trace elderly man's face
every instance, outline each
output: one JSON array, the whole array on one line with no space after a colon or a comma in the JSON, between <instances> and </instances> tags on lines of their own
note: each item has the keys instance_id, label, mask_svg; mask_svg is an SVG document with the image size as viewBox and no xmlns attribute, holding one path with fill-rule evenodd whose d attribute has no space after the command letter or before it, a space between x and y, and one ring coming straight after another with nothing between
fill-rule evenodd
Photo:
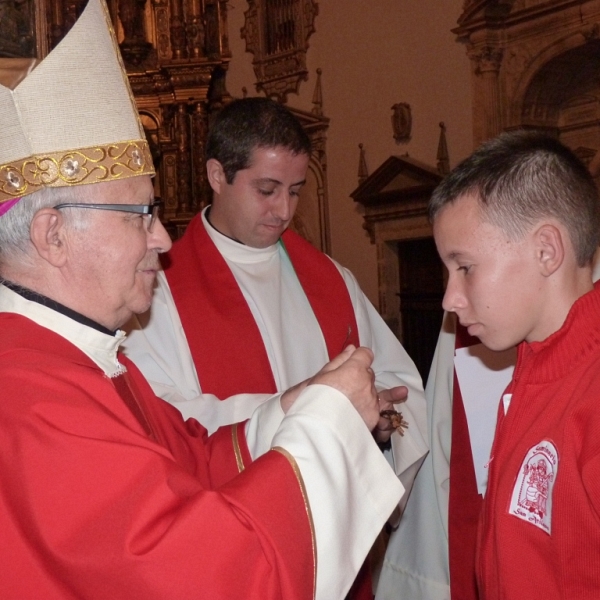
<instances>
[{"instance_id":1,"label":"elderly man's face","mask_svg":"<svg viewBox=\"0 0 600 600\"><path fill-rule=\"evenodd\" d=\"M150 307L156 274L160 267L158 254L170 250L171 240L161 223L157 220L151 234L147 229L147 217L137 214L97 210L90 210L86 216L91 220L82 231L72 231L71 273L82 294L82 313L111 329L116 329L125 323L133 313L142 313ZM95 202L110 204L150 204L153 198L153 189L150 177L141 176L123 180L98 184Z\"/></svg>"}]
</instances>

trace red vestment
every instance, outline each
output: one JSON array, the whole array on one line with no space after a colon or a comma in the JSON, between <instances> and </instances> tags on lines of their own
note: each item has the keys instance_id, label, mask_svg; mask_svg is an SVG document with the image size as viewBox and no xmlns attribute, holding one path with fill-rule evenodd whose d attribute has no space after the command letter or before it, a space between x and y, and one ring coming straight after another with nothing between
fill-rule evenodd
<instances>
[{"instance_id":1,"label":"red vestment","mask_svg":"<svg viewBox=\"0 0 600 600\"><path fill-rule=\"evenodd\" d=\"M166 277L182 323L203 392L213 394L222 399L241 393L277 393L276 387L266 350L257 325L245 299L230 269L210 238L199 215L190 223L183 238L177 241L163 262ZM347 344L359 345L358 328L348 291L341 275L331 260L293 232L285 231L283 238L285 247L323 333L330 359L337 356Z\"/></svg>"},{"instance_id":2,"label":"red vestment","mask_svg":"<svg viewBox=\"0 0 600 600\"><path fill-rule=\"evenodd\" d=\"M478 492L467 420L457 375L455 370L454 375L452 409L452 440L450 460L450 479L448 521L449 565L451 596L452 600L478 600L475 570L475 560L478 524L483 498ZM466 328L456 322L455 348L459 349L480 343L479 339L469 335Z\"/></svg>"},{"instance_id":3,"label":"red vestment","mask_svg":"<svg viewBox=\"0 0 600 600\"><path fill-rule=\"evenodd\" d=\"M239 461L250 459L241 426L224 427L210 437L194 419L184 423L177 410L156 397L136 367L124 357L119 357L128 370L126 383L145 420L144 427L124 402L111 379L72 343L20 315L0 312L0 531L3 539L0 545L0 595L4 598L34 599L163 600L173 598L307 600L313 597L315 567L311 526L301 487L288 458L274 449L239 471ZM240 440L237 457L234 452L234 438Z\"/></svg>"}]
</instances>

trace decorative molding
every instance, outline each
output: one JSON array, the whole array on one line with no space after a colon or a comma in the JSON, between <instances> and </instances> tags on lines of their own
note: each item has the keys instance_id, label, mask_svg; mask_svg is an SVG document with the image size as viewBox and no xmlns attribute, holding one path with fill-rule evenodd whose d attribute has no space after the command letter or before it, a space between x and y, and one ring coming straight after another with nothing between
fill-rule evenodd
<instances>
[{"instance_id":1,"label":"decorative molding","mask_svg":"<svg viewBox=\"0 0 600 600\"><path fill-rule=\"evenodd\" d=\"M0 2L0 57L7 58L36 58L36 9L34 0L6 1Z\"/></svg>"},{"instance_id":2,"label":"decorative molding","mask_svg":"<svg viewBox=\"0 0 600 600\"><path fill-rule=\"evenodd\" d=\"M322 83L321 84L322 69L318 67L316 71L317 75L317 80L316 82L312 100L313 106L312 113L318 116L323 116L323 106Z\"/></svg>"},{"instance_id":3,"label":"decorative molding","mask_svg":"<svg viewBox=\"0 0 600 600\"><path fill-rule=\"evenodd\" d=\"M308 72L306 68L306 53L308 49L308 39L315 29L313 24L318 13L318 3L314 0L248 0L248 9L245 13L245 24L241 31L241 36L246 42L246 50L254 55L253 64L256 80L256 89L281 102L285 102L289 92L298 93L300 82L308 79Z\"/></svg>"},{"instance_id":4,"label":"decorative molding","mask_svg":"<svg viewBox=\"0 0 600 600\"><path fill-rule=\"evenodd\" d=\"M391 108L393 112L392 119L393 136L397 144L410 142L412 130L412 119L411 108L408 103L396 103Z\"/></svg>"},{"instance_id":5,"label":"decorative molding","mask_svg":"<svg viewBox=\"0 0 600 600\"><path fill-rule=\"evenodd\" d=\"M476 53L474 54L473 58L476 62L477 67L477 72L482 74L488 72L498 73L501 66L504 53L503 49L491 46L485 46Z\"/></svg>"},{"instance_id":6,"label":"decorative molding","mask_svg":"<svg viewBox=\"0 0 600 600\"><path fill-rule=\"evenodd\" d=\"M331 239L328 198L327 165L326 140L329 121L327 117L298 109L289 107L292 113L296 116L311 139L312 149L306 183L303 187L295 221L291 226L296 232L302 235L316 247L327 254L331 253ZM299 221L305 221L301 226Z\"/></svg>"},{"instance_id":7,"label":"decorative molding","mask_svg":"<svg viewBox=\"0 0 600 600\"><path fill-rule=\"evenodd\" d=\"M421 240L432 237L432 230L428 215L428 204L431 194L440 182L442 178L438 170L430 166L405 155L403 156L391 156L360 184L350 195L353 200L361 205L364 220L363 227L368 233L371 243L376 244L378 265L379 309L382 316L395 334L401 339L403 334L403 322L401 294L402 265L400 259L400 244L408 241ZM434 334L436 339L439 331L439 323Z\"/></svg>"},{"instance_id":8,"label":"decorative molding","mask_svg":"<svg viewBox=\"0 0 600 600\"><path fill-rule=\"evenodd\" d=\"M474 0L465 2L457 26L453 31L465 46L472 65L473 115L474 147L502 131L526 127L544 130L555 135L572 148L600 149L599 101L600 85L596 75L600 66L600 0L556 0L552 2L539 0Z\"/></svg>"}]
</instances>

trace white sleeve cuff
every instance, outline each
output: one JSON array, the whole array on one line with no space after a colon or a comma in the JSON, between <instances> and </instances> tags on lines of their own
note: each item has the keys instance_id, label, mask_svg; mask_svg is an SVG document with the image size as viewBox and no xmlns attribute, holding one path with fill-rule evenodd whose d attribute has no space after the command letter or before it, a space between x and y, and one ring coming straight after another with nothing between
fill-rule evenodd
<instances>
[{"instance_id":1,"label":"white sleeve cuff","mask_svg":"<svg viewBox=\"0 0 600 600\"><path fill-rule=\"evenodd\" d=\"M327 600L344 597L378 534L403 494L404 489L377 446L361 417L342 393L326 385L309 385L290 408L273 440L273 446L283 447L295 458L303 478L315 528L317 551L317 600Z\"/></svg>"}]
</instances>

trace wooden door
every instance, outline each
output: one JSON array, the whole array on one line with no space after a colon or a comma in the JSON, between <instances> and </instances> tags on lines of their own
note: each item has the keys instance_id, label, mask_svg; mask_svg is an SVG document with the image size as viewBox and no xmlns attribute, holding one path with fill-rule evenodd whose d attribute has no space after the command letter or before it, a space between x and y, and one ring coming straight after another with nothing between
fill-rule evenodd
<instances>
[{"instance_id":1,"label":"wooden door","mask_svg":"<svg viewBox=\"0 0 600 600\"><path fill-rule=\"evenodd\" d=\"M400 305L403 345L415 363L425 383L429 372L442 321L443 311L441 306L444 290L444 269L432 238L402 241L398 243L400 275Z\"/></svg>"}]
</instances>

